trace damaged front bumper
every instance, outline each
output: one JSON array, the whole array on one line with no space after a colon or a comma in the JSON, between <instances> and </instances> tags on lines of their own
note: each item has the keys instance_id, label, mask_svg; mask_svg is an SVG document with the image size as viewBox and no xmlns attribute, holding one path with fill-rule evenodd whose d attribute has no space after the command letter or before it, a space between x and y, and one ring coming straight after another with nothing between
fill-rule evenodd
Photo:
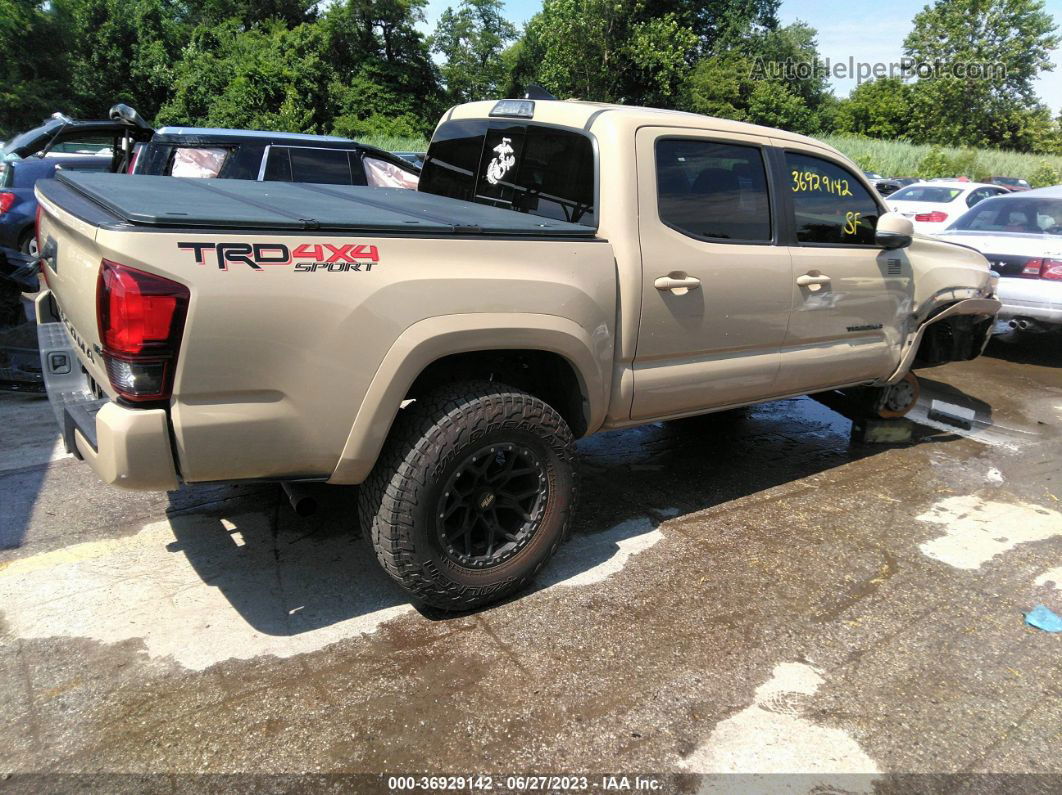
<instances>
[{"instance_id":1,"label":"damaged front bumper","mask_svg":"<svg viewBox=\"0 0 1062 795\"><path fill-rule=\"evenodd\" d=\"M932 366L952 361L963 361L977 358L984 350L990 340L1001 303L996 298L971 298L956 302L925 321L906 341L900 363L893 373L883 384L894 384L899 382L914 365Z\"/></svg>"}]
</instances>

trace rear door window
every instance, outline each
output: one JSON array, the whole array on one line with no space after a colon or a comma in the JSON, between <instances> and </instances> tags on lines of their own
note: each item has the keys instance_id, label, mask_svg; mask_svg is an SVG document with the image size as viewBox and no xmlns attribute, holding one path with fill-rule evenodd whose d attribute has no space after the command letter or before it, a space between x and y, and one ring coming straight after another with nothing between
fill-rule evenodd
<instances>
[{"instance_id":1,"label":"rear door window","mask_svg":"<svg viewBox=\"0 0 1062 795\"><path fill-rule=\"evenodd\" d=\"M292 180L296 182L347 185L352 184L351 171L348 152L344 150L317 149L290 147L289 151L291 162Z\"/></svg>"},{"instance_id":2,"label":"rear door window","mask_svg":"<svg viewBox=\"0 0 1062 795\"><path fill-rule=\"evenodd\" d=\"M676 138L658 140L656 147L656 167L659 217L664 224L691 237L732 242L771 242L773 233L766 173L762 151L756 147L703 140Z\"/></svg>"},{"instance_id":3,"label":"rear door window","mask_svg":"<svg viewBox=\"0 0 1062 795\"><path fill-rule=\"evenodd\" d=\"M553 219L573 222L596 227L595 196L595 158L591 138L579 131L515 121L478 119L449 121L439 126L429 148L420 180L421 191L505 208Z\"/></svg>"},{"instance_id":4,"label":"rear door window","mask_svg":"<svg viewBox=\"0 0 1062 795\"><path fill-rule=\"evenodd\" d=\"M289 146L270 146L262 180L267 181L289 181L307 183L344 185L365 185L367 180L357 152L352 150Z\"/></svg>"},{"instance_id":5,"label":"rear door window","mask_svg":"<svg viewBox=\"0 0 1062 795\"><path fill-rule=\"evenodd\" d=\"M287 147L269 147L268 152L266 166L262 179L265 181L284 181L288 182L292 181L292 175L289 151Z\"/></svg>"},{"instance_id":6,"label":"rear door window","mask_svg":"<svg viewBox=\"0 0 1062 795\"><path fill-rule=\"evenodd\" d=\"M812 245L874 245L876 225L880 210L872 196L849 170L825 159L794 152L785 152L786 170L790 178L790 192L798 243Z\"/></svg>"}]
</instances>

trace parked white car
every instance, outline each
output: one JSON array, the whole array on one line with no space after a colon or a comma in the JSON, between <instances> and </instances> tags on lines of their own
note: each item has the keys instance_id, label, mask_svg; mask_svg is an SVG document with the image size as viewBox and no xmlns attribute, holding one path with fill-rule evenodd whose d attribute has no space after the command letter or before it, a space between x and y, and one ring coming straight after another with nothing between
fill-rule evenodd
<instances>
[{"instance_id":1,"label":"parked white car","mask_svg":"<svg viewBox=\"0 0 1062 795\"><path fill-rule=\"evenodd\" d=\"M972 182L950 181L916 183L898 191L887 198L886 202L890 209L903 215L911 220L917 233L934 234L945 229L969 209L984 199L1008 193L1007 189L994 185Z\"/></svg>"},{"instance_id":2,"label":"parked white car","mask_svg":"<svg viewBox=\"0 0 1062 795\"><path fill-rule=\"evenodd\" d=\"M993 270L999 274L998 297L1003 304L997 318L1020 330L1062 329L1062 186L1006 194L986 200L969 210L945 231L936 235L939 239L966 245L978 250L988 259Z\"/></svg>"}]
</instances>

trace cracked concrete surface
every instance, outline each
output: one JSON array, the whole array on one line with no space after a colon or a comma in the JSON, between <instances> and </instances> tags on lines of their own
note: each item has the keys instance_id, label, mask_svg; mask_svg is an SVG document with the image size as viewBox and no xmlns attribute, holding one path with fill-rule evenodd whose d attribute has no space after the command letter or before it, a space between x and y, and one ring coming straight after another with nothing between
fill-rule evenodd
<instances>
[{"instance_id":1,"label":"cracked concrete surface","mask_svg":"<svg viewBox=\"0 0 1062 795\"><path fill-rule=\"evenodd\" d=\"M275 486L189 486L171 494L138 494L101 487L84 464L56 453L51 415L43 401L0 396L0 772L245 773L598 773L623 771L668 775L678 791L699 788L684 772L806 772L794 792L823 786L817 775L864 773L836 789L874 789L898 774L1062 774L1062 637L1024 627L1021 613L1040 601L1061 612L1062 350L1039 349L993 346L987 358L921 372L924 396L974 408L977 418L970 432L921 424L916 444L880 448L850 443L850 421L808 398L767 404L739 412L604 434L580 442L585 487L573 538L532 590L471 616L417 612L381 573L354 527L354 494L326 489L319 516L296 518Z\"/></svg>"}]
</instances>

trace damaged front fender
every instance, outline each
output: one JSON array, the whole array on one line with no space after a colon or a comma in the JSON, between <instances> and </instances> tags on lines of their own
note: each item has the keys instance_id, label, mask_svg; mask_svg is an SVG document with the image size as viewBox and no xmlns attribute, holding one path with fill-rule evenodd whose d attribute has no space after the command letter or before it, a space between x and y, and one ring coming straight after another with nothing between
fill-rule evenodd
<instances>
[{"instance_id":1,"label":"damaged front fender","mask_svg":"<svg viewBox=\"0 0 1062 795\"><path fill-rule=\"evenodd\" d=\"M982 353L989 340L996 315L1002 305L996 298L968 298L949 305L919 325L916 331L909 335L899 364L892 374L883 384L893 384L899 382L914 365L932 366L952 361L963 361L973 359Z\"/></svg>"}]
</instances>

